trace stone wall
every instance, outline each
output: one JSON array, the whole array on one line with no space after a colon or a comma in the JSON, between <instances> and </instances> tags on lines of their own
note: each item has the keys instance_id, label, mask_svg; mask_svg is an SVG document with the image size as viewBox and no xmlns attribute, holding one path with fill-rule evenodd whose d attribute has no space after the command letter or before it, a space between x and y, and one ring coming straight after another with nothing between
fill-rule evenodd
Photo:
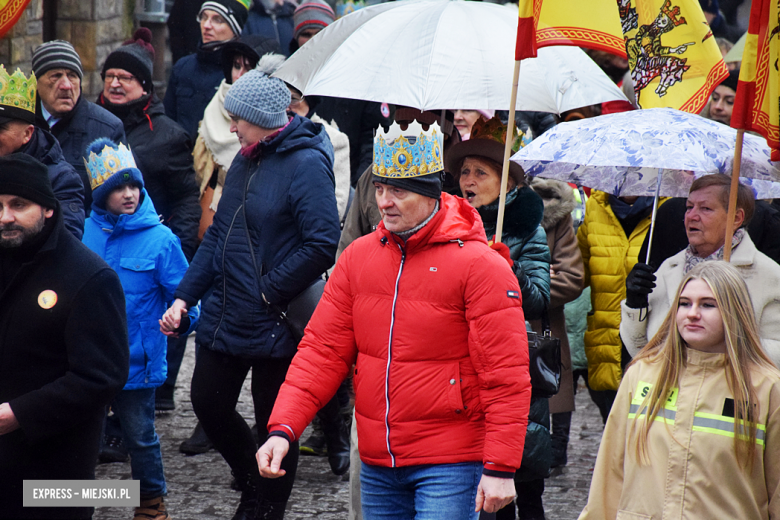
<instances>
[{"instance_id":1,"label":"stone wall","mask_svg":"<svg viewBox=\"0 0 780 520\"><path fill-rule=\"evenodd\" d=\"M31 0L21 17L11 30L0 40L0 62L12 73L18 67L27 75L31 72L32 51L42 42L43 26L43 0Z\"/></svg>"},{"instance_id":2,"label":"stone wall","mask_svg":"<svg viewBox=\"0 0 780 520\"><path fill-rule=\"evenodd\" d=\"M134 0L57 0L56 11L56 37L71 42L79 53L84 71L82 86L83 93L91 100L102 90L100 70L108 54L122 43L132 33ZM43 18L53 14L44 12L43 0L32 0L22 17L14 27L0 42L0 62L8 68L20 67L25 73L30 73L32 52L43 40Z\"/></svg>"}]
</instances>

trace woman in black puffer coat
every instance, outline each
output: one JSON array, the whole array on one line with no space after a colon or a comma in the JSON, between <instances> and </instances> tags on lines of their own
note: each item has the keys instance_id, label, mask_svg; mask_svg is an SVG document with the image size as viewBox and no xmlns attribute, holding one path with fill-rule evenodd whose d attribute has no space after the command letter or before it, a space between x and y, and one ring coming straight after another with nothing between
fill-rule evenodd
<instances>
[{"instance_id":1,"label":"woman in black puffer coat","mask_svg":"<svg viewBox=\"0 0 780 520\"><path fill-rule=\"evenodd\" d=\"M511 163L501 242L507 246L521 290L525 320L539 319L550 302L550 253L545 232L541 225L544 209L543 201L532 189L525 185L523 172L519 165ZM454 146L448 158L448 170L455 175L463 195L481 216L488 240L491 244L496 233L501 173L506 128L497 117L485 122L479 121L474 125L470 139ZM548 476L552 461L548 399L535 397L532 400L521 467L515 475L515 485L518 496L516 501L521 520L544 518L542 495L544 488L544 478ZM496 518L502 520L515 518L514 505L509 505L498 512ZM517 143L523 143L523 136L521 132ZM521 328L527 324L516 324Z\"/></svg>"}]
</instances>

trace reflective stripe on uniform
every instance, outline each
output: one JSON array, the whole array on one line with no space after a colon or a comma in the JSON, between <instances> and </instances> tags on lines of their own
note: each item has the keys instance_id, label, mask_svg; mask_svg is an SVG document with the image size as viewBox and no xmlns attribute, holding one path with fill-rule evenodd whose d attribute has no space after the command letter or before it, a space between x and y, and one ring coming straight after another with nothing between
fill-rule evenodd
<instances>
[{"instance_id":1,"label":"reflective stripe on uniform","mask_svg":"<svg viewBox=\"0 0 780 520\"><path fill-rule=\"evenodd\" d=\"M674 424L676 416L676 410L669 408L665 408L660 410L658 415L653 419L656 421L666 422L668 424ZM643 407L640 413L640 404L631 404L630 407L628 416L630 420L634 418L639 414L640 416L646 414L647 406Z\"/></svg>"},{"instance_id":2,"label":"reflective stripe on uniform","mask_svg":"<svg viewBox=\"0 0 780 520\"><path fill-rule=\"evenodd\" d=\"M692 431L697 431L715 434L733 438L735 427L734 418L725 416L696 412L694 416ZM761 446L764 446L766 425L757 425L756 434L756 443ZM745 429L744 424L740 424L740 436L747 438L747 432Z\"/></svg>"}]
</instances>

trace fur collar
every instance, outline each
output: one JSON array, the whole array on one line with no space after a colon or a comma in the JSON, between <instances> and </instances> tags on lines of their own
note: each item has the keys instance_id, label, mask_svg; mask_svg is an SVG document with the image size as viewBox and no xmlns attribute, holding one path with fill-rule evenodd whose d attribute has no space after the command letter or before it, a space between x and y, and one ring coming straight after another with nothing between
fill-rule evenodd
<instances>
[{"instance_id":1,"label":"fur collar","mask_svg":"<svg viewBox=\"0 0 780 520\"><path fill-rule=\"evenodd\" d=\"M535 232L541 222L544 210L541 198L525 185L511 190L507 194L504 218L504 232L521 239L525 238ZM481 207L477 209L482 219L489 239L495 233L498 210L498 199L492 203Z\"/></svg>"},{"instance_id":2,"label":"fur collar","mask_svg":"<svg viewBox=\"0 0 780 520\"><path fill-rule=\"evenodd\" d=\"M561 181L550 179L544 179L536 177L531 180L531 188L544 200L544 213L541 225L547 231L555 227L558 223L575 209L577 204L572 188L566 183Z\"/></svg>"}]
</instances>

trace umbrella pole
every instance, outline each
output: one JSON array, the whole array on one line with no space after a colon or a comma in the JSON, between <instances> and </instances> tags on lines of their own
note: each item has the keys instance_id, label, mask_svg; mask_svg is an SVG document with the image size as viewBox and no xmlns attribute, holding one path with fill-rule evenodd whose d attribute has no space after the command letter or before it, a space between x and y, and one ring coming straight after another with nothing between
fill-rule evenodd
<instances>
[{"instance_id":1,"label":"umbrella pole","mask_svg":"<svg viewBox=\"0 0 780 520\"><path fill-rule=\"evenodd\" d=\"M648 244L645 263L649 264L650 255L652 246L654 229L655 225L660 192L661 183L662 181L663 169L659 168L658 171L657 184L655 193L652 213L651 220L651 225L649 233Z\"/></svg>"},{"instance_id":2,"label":"umbrella pole","mask_svg":"<svg viewBox=\"0 0 780 520\"><path fill-rule=\"evenodd\" d=\"M509 164L514 136L516 103L519 79L521 61L515 61L509 113L507 125L507 133L504 154L499 202L497 220L495 242L501 242L503 226L509 169Z\"/></svg>"},{"instance_id":3,"label":"umbrella pole","mask_svg":"<svg viewBox=\"0 0 780 520\"><path fill-rule=\"evenodd\" d=\"M737 133L733 165L732 170L732 176L729 200L724 247L724 261L730 261L732 239L734 231L733 227L736 213L736 205L741 165L741 159L744 135L744 129L738 129Z\"/></svg>"}]
</instances>

